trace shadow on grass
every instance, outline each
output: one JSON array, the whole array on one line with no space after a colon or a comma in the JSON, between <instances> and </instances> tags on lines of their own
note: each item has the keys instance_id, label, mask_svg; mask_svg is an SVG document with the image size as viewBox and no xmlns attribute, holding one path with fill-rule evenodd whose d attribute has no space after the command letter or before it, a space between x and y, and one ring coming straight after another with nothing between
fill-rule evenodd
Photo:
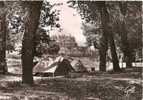
<instances>
[{"instance_id":1,"label":"shadow on grass","mask_svg":"<svg viewBox=\"0 0 143 100\"><path fill-rule=\"evenodd\" d=\"M111 73L113 74L105 73L95 73L94 75L90 75L94 77L92 78L84 77L81 76L83 75L79 75L78 78L74 77L75 78L53 78L47 77L36 80L35 79L35 84L32 86L23 85L21 82L22 81L13 81L1 82L0 85L0 97L1 95L1 94L13 97L18 99L7 99L10 100L21 100L27 98L29 99L27 100L141 100L142 98L142 86L141 84L133 83L127 80L119 80L105 79L107 78L99 79L102 77L115 77L113 78L121 77L119 78L127 77L131 79L135 72L129 71L129 74L127 70L126 72L120 73ZM19 74L17 75L9 73L8 76L20 76ZM98 79L94 78L96 77L98 77ZM81 77L83 78L81 79L80 79Z\"/></svg>"}]
</instances>

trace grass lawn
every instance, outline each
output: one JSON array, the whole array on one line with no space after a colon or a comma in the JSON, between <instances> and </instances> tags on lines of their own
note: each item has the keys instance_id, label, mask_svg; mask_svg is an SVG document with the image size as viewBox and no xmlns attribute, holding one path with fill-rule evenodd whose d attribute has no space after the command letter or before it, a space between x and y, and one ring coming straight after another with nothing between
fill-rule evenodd
<instances>
[{"instance_id":1,"label":"grass lawn","mask_svg":"<svg viewBox=\"0 0 143 100\"><path fill-rule=\"evenodd\" d=\"M21 70L21 65L20 56L7 55L8 60L8 64L9 72L11 72L15 74L1 75L0 76L0 100L143 100L142 97L142 90L143 86L142 75L142 68L134 68L123 71L125 72L119 73L108 72L104 73L98 72L82 74L73 73L68 77L46 77L34 76L34 80L35 84L31 86L28 86L21 83L21 74L20 76ZM92 66L92 68L95 64L90 62L95 62L84 58L82 60L85 66L88 68Z\"/></svg>"},{"instance_id":2,"label":"grass lawn","mask_svg":"<svg viewBox=\"0 0 143 100\"><path fill-rule=\"evenodd\" d=\"M82 74L78 75L78 74L71 75L75 77L71 77L43 77L34 77L35 84L32 86L23 85L21 82L21 76L5 75L7 76L1 75L0 76L0 100L142 100L142 79L139 72L135 72L131 71L133 72L115 73L93 73L92 75L86 74Z\"/></svg>"}]
</instances>

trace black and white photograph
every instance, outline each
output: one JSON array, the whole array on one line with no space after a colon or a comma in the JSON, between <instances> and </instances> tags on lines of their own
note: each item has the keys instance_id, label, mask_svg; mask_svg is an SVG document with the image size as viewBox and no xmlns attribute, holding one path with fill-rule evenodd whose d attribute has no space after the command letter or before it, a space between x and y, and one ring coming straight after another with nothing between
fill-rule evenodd
<instances>
[{"instance_id":1,"label":"black and white photograph","mask_svg":"<svg viewBox=\"0 0 143 100\"><path fill-rule=\"evenodd\" d=\"M143 30L143 20L143 1L115 0L108 1L100 0L99 1L93 0L0 0L0 100L143 100Z\"/></svg>"}]
</instances>

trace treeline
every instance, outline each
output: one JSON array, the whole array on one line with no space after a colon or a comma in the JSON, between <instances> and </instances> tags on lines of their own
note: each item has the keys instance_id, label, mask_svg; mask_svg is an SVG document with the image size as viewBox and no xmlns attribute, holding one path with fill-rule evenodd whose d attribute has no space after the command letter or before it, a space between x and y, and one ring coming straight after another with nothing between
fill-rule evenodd
<instances>
[{"instance_id":1,"label":"treeline","mask_svg":"<svg viewBox=\"0 0 143 100\"><path fill-rule=\"evenodd\" d=\"M120 49L123 53L126 64L128 68L132 67L132 63L134 59L134 55L137 51L141 51L142 47L142 16L141 18L142 10L142 2L138 1L132 1L134 2L126 1L109 2L103 1L72 1L68 3L70 3L72 8L73 7L78 10L84 21L83 27L84 33L87 39L89 45L93 44L95 48L99 49L100 61L100 71L106 71L106 61L107 51L109 48L111 52L111 56L113 64L113 70L119 72L117 71L121 71L120 66L119 68L119 63L117 48L121 48ZM91 26L93 27L88 27L89 24L93 25ZM138 55L142 55L141 53Z\"/></svg>"}]
</instances>

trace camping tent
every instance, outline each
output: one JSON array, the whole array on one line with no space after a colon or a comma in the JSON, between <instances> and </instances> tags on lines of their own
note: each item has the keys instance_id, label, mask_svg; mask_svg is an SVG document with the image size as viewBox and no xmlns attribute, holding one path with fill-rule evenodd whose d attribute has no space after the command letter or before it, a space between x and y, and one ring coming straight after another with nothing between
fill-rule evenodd
<instances>
[{"instance_id":1,"label":"camping tent","mask_svg":"<svg viewBox=\"0 0 143 100\"><path fill-rule=\"evenodd\" d=\"M74 70L71 65L69 61L66 59L64 59L60 62L56 62L51 59L47 60L48 59L44 60L44 59L40 61L39 61L35 66L33 70L34 73L46 73L53 74L55 76L63 75L67 75L69 72L74 71Z\"/></svg>"},{"instance_id":2,"label":"camping tent","mask_svg":"<svg viewBox=\"0 0 143 100\"><path fill-rule=\"evenodd\" d=\"M80 60L72 60L71 63L72 67L75 71L76 72L87 72L87 70L84 66Z\"/></svg>"}]
</instances>

